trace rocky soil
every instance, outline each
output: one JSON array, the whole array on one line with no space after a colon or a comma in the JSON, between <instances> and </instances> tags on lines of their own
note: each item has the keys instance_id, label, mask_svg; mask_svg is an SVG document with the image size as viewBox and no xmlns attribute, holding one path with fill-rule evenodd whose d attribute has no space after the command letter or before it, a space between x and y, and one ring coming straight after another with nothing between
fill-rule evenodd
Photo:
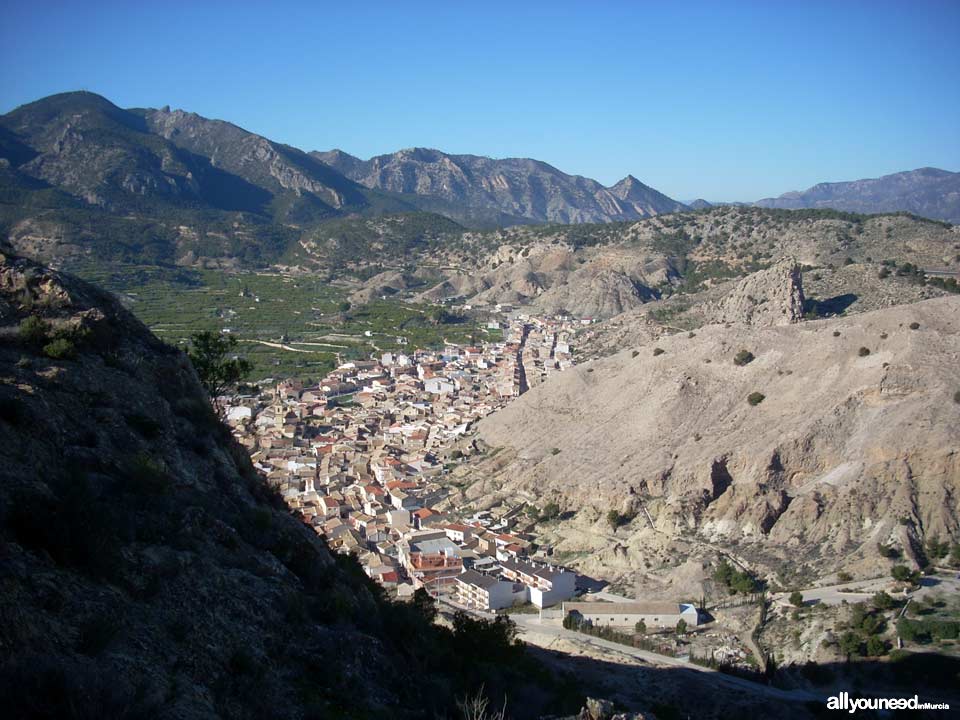
<instances>
[{"instance_id":1,"label":"rocky soil","mask_svg":"<svg viewBox=\"0 0 960 720\"><path fill-rule=\"evenodd\" d=\"M781 325L715 324L675 335L642 334L634 347L553 377L480 425L480 436L493 450L465 478L464 500L481 506L522 499L539 507L552 500L572 517L546 526L543 538L564 559L585 570L631 586L642 585L646 594L698 596L713 589L707 580L711 559L721 552L782 582L841 570L869 575L890 565L878 555L878 543L896 545L908 559L919 560L923 538L931 534L958 539L960 479L960 406L953 397L960 389L960 297L951 296L845 317ZM607 521L611 509L625 519L616 530ZM779 296L795 308L796 295L785 289ZM753 357L739 366L733 359L743 350Z\"/></svg>"}]
</instances>

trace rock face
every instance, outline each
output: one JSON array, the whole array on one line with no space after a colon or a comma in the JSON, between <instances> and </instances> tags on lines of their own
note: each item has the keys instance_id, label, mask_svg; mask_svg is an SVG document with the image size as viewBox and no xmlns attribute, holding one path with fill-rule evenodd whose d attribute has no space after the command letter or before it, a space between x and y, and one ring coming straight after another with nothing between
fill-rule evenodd
<instances>
[{"instance_id":1,"label":"rock face","mask_svg":"<svg viewBox=\"0 0 960 720\"><path fill-rule=\"evenodd\" d=\"M869 213L904 211L953 223L960 223L960 173L931 168L922 168L916 170L897 173L877 178L845 182L821 183L803 191L788 192L776 198L768 198L755 202L758 207L793 209L810 208L830 208L852 212Z\"/></svg>"},{"instance_id":2,"label":"rock face","mask_svg":"<svg viewBox=\"0 0 960 720\"><path fill-rule=\"evenodd\" d=\"M560 553L570 553L584 569L630 582L688 572L677 564L687 557L698 563L712 552L706 543L749 558L763 570L817 574L839 570L874 572L882 567L878 543L896 545L907 558L919 558L924 537L960 538L960 405L953 400L960 387L960 297L952 296L848 317L791 324L713 325L659 339L652 343L555 375L479 425L481 438L502 451L476 467L466 500L487 506L508 498L539 506L552 500L575 515L544 538ZM633 520L613 536L603 518L611 508ZM743 349L755 358L738 366L733 359ZM703 590L694 583L683 585L686 591Z\"/></svg>"},{"instance_id":3,"label":"rock face","mask_svg":"<svg viewBox=\"0 0 960 720\"><path fill-rule=\"evenodd\" d=\"M719 302L711 314L713 323L742 323L752 325L783 325L798 322L803 316L804 298L800 267L794 258L784 258L770 268L747 276L727 295Z\"/></svg>"},{"instance_id":4,"label":"rock face","mask_svg":"<svg viewBox=\"0 0 960 720\"><path fill-rule=\"evenodd\" d=\"M568 175L545 163L527 158L494 159L472 155L451 155L433 149L413 148L363 161L339 150L312 153L315 157L367 187L434 198L454 206L491 211L520 222L583 223L631 220L682 210L686 207L629 176L608 189L590 178Z\"/></svg>"},{"instance_id":5,"label":"rock face","mask_svg":"<svg viewBox=\"0 0 960 720\"><path fill-rule=\"evenodd\" d=\"M112 297L90 285L16 257L0 254L0 603L0 698L9 717L159 718L164 719L354 717L433 718L452 714L456 698L500 672L490 666L455 670L449 643L471 641L433 624L410 606L388 603L353 558L331 555L324 541L285 509L211 410L192 367L181 352L154 337ZM523 690L507 681L502 689L519 698Z\"/></svg>"}]
</instances>

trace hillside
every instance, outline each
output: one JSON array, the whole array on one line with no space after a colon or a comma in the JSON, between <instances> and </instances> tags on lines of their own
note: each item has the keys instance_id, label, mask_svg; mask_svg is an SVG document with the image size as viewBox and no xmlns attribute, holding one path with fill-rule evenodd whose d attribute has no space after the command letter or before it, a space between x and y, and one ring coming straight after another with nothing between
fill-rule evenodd
<instances>
[{"instance_id":1,"label":"hillside","mask_svg":"<svg viewBox=\"0 0 960 720\"><path fill-rule=\"evenodd\" d=\"M514 220L498 224L514 224L528 222L571 223L590 223L632 220L685 209L683 205L629 176L608 189L592 179L566 174L543 162L527 158L494 159L473 155L453 155L427 148L412 148L364 161L339 150L311 154L366 187L434 199L464 209L460 219L469 217L469 211L501 214Z\"/></svg>"},{"instance_id":2,"label":"hillside","mask_svg":"<svg viewBox=\"0 0 960 720\"><path fill-rule=\"evenodd\" d=\"M7 254L0 257L0 545L4 559L0 600L0 693L7 716L19 718L287 718L452 717L458 699L483 687L494 697L528 698L512 711L520 718L571 708L551 701L566 694L576 708L581 699L566 680L561 686L512 640L506 625L467 620L450 629L432 624L423 605L390 603L351 556L333 555L321 538L290 514L254 470L247 455L211 411L195 373L182 353L160 342L106 293L70 277Z\"/></svg>"},{"instance_id":3,"label":"hillside","mask_svg":"<svg viewBox=\"0 0 960 720\"><path fill-rule=\"evenodd\" d=\"M553 546L557 559L636 589L643 596L711 593L709 565L723 552L783 585L843 571L866 577L890 564L877 549L881 543L922 564L923 540L934 535L959 540L960 424L960 334L960 298L951 296L844 317L782 324L733 322L728 307L722 317L728 324L706 324L692 333L639 333L630 349L554 376L479 425L489 454L462 477L463 495L459 500L483 507L522 500L539 507L555 501L566 519L543 526L539 540ZM769 271L740 297L755 303L787 303L787 293L775 300L780 279ZM623 526L613 531L606 518L611 510L621 515ZM733 360L742 349L753 357L738 365Z\"/></svg>"},{"instance_id":4,"label":"hillside","mask_svg":"<svg viewBox=\"0 0 960 720\"><path fill-rule=\"evenodd\" d=\"M478 305L502 303L522 304L542 313L568 312L579 317L608 318L647 306L650 313L663 309L653 301L707 290L788 257L794 257L813 274L834 276L838 269L854 263L875 277L840 292L842 285L831 285L838 295L866 288L857 310L874 302L874 287L889 287L886 297L896 301L899 266L954 270L960 269L960 231L957 227L904 214L868 216L830 211L790 211L735 207L719 207L704 211L676 213L630 223L514 227L486 233L469 232L447 236L423 254L416 267L431 266L446 277L419 297L430 300L457 297ZM679 297L669 308L694 304L696 298ZM890 281L878 284L876 280L886 266ZM923 278L911 274L910 279L923 284Z\"/></svg>"},{"instance_id":5,"label":"hillside","mask_svg":"<svg viewBox=\"0 0 960 720\"><path fill-rule=\"evenodd\" d=\"M203 259L230 265L262 265L277 260L300 235L300 228L347 215L413 211L417 208L399 199L360 186L300 150L276 143L226 122L206 119L185 111L122 109L93 93L79 92L51 96L18 108L0 118L0 227L17 249L52 263L90 255L110 261L194 264Z\"/></svg>"},{"instance_id":6,"label":"hillside","mask_svg":"<svg viewBox=\"0 0 960 720\"><path fill-rule=\"evenodd\" d=\"M921 216L956 223L960 222L960 174L934 168L921 168L916 170L896 173L880 177L843 182L820 183L804 191L789 192L774 198L767 198L754 203L759 207L788 209L827 208L860 213L874 213L904 211L914 213Z\"/></svg>"}]
</instances>

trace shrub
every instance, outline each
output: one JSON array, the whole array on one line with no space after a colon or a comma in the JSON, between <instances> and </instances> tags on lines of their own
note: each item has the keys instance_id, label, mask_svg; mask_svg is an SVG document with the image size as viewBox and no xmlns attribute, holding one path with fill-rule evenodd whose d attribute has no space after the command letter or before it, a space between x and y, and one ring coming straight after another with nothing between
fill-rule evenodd
<instances>
[{"instance_id":1,"label":"shrub","mask_svg":"<svg viewBox=\"0 0 960 720\"><path fill-rule=\"evenodd\" d=\"M751 406L755 406L761 403L765 399L765 395L759 392L753 392L747 397L747 401Z\"/></svg>"},{"instance_id":2,"label":"shrub","mask_svg":"<svg viewBox=\"0 0 960 720\"><path fill-rule=\"evenodd\" d=\"M646 634L647 628L644 621L642 619L636 622L634 629L636 633L642 635Z\"/></svg>"},{"instance_id":3,"label":"shrub","mask_svg":"<svg viewBox=\"0 0 960 720\"><path fill-rule=\"evenodd\" d=\"M665 353L665 351L658 347L653 350L653 356L658 356Z\"/></svg>"},{"instance_id":4,"label":"shrub","mask_svg":"<svg viewBox=\"0 0 960 720\"><path fill-rule=\"evenodd\" d=\"M915 585L919 580L919 573L910 569L909 567L902 565L896 565L892 568L891 573L893 579L902 582L909 582Z\"/></svg>"},{"instance_id":5,"label":"shrub","mask_svg":"<svg viewBox=\"0 0 960 720\"><path fill-rule=\"evenodd\" d=\"M894 607L896 603L892 597L885 592L881 591L873 595L872 602L874 607L880 610L888 610Z\"/></svg>"},{"instance_id":6,"label":"shrub","mask_svg":"<svg viewBox=\"0 0 960 720\"><path fill-rule=\"evenodd\" d=\"M960 404L960 390L956 391L953 398L955 403Z\"/></svg>"},{"instance_id":7,"label":"shrub","mask_svg":"<svg viewBox=\"0 0 960 720\"><path fill-rule=\"evenodd\" d=\"M633 350L630 357L635 358L640 354L638 350Z\"/></svg>"},{"instance_id":8,"label":"shrub","mask_svg":"<svg viewBox=\"0 0 960 720\"><path fill-rule=\"evenodd\" d=\"M865 648L865 654L869 657L878 657L886 654L888 649L886 642L876 635L868 637Z\"/></svg>"},{"instance_id":9,"label":"shrub","mask_svg":"<svg viewBox=\"0 0 960 720\"><path fill-rule=\"evenodd\" d=\"M548 502L539 514L539 519L542 521L548 521L559 517L560 513L559 505L555 502Z\"/></svg>"},{"instance_id":10,"label":"shrub","mask_svg":"<svg viewBox=\"0 0 960 720\"><path fill-rule=\"evenodd\" d=\"M745 349L741 349L735 356L733 361L736 366L745 366L755 359L754 355L749 351Z\"/></svg>"},{"instance_id":11,"label":"shrub","mask_svg":"<svg viewBox=\"0 0 960 720\"><path fill-rule=\"evenodd\" d=\"M838 337L841 335L840 331L835 331L837 330L833 331L833 335L834 337Z\"/></svg>"},{"instance_id":12,"label":"shrub","mask_svg":"<svg viewBox=\"0 0 960 720\"><path fill-rule=\"evenodd\" d=\"M554 447L549 451L551 455L556 455L560 454L561 450L558 448Z\"/></svg>"},{"instance_id":13,"label":"shrub","mask_svg":"<svg viewBox=\"0 0 960 720\"><path fill-rule=\"evenodd\" d=\"M911 322L909 326L910 330L917 330L920 328L920 324L917 322Z\"/></svg>"},{"instance_id":14,"label":"shrub","mask_svg":"<svg viewBox=\"0 0 960 720\"><path fill-rule=\"evenodd\" d=\"M789 599L791 604L797 607L802 607L804 602L803 595L800 591L795 590L790 594Z\"/></svg>"},{"instance_id":15,"label":"shrub","mask_svg":"<svg viewBox=\"0 0 960 720\"><path fill-rule=\"evenodd\" d=\"M676 628L676 633L679 637L683 635L687 632L687 623L682 617L678 622Z\"/></svg>"},{"instance_id":16,"label":"shrub","mask_svg":"<svg viewBox=\"0 0 960 720\"><path fill-rule=\"evenodd\" d=\"M43 346L43 353L48 357L55 360L68 360L74 358L76 354L76 347L72 340L64 337L60 337L55 339Z\"/></svg>"},{"instance_id":17,"label":"shrub","mask_svg":"<svg viewBox=\"0 0 960 720\"><path fill-rule=\"evenodd\" d=\"M858 351L858 356L863 357L870 355L870 349L866 347L860 347Z\"/></svg>"},{"instance_id":18,"label":"shrub","mask_svg":"<svg viewBox=\"0 0 960 720\"><path fill-rule=\"evenodd\" d=\"M850 582L853 578L851 574L845 571L841 571L837 573L837 579L841 582Z\"/></svg>"},{"instance_id":19,"label":"shrub","mask_svg":"<svg viewBox=\"0 0 960 720\"><path fill-rule=\"evenodd\" d=\"M49 335L49 325L39 317L32 315L24 319L19 325L18 335L21 342L34 347L41 347L47 342Z\"/></svg>"}]
</instances>

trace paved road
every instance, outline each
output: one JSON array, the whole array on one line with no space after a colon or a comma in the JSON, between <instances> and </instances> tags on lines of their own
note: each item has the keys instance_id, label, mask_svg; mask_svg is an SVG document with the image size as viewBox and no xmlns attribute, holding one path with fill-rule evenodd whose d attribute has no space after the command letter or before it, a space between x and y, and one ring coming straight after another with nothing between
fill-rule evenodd
<instances>
[{"instance_id":1,"label":"paved road","mask_svg":"<svg viewBox=\"0 0 960 720\"><path fill-rule=\"evenodd\" d=\"M560 638L572 644L598 650L614 659L618 656L625 656L654 665L670 667L709 675L713 681L735 688L779 700L800 702L814 700L824 700L816 694L798 690L788 691L757 683L694 664L682 658L673 658L648 651L623 645L581 633L564 629L553 621L541 621L537 615L518 615L512 616L521 634L525 635L529 641L533 636L540 635L555 638Z\"/></svg>"},{"instance_id":2,"label":"paved road","mask_svg":"<svg viewBox=\"0 0 960 720\"><path fill-rule=\"evenodd\" d=\"M877 592L887 589L893 582L888 575L877 578L855 581L801 590L805 603L819 602L828 605L838 605L845 601L853 603L871 599ZM915 599L939 592L960 593L960 581L955 573L944 572L934 576L922 577L920 589L908 594ZM785 592L774 595L774 599L787 598L790 594Z\"/></svg>"}]
</instances>

